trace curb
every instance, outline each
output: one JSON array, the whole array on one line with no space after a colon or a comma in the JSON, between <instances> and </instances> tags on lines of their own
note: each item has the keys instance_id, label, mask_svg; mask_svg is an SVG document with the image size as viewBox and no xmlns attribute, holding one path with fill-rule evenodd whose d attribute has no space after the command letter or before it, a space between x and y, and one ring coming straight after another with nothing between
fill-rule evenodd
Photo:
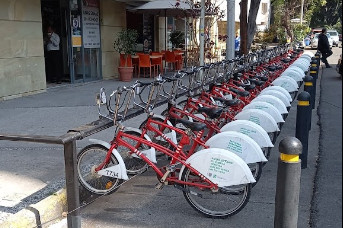
<instances>
[{"instance_id":1,"label":"curb","mask_svg":"<svg viewBox=\"0 0 343 228\"><path fill-rule=\"evenodd\" d=\"M4 222L0 223L0 227L12 228L35 227L47 227L52 224L57 222L55 221L63 218L61 214L67 210L67 206L66 189L61 189L52 195L46 198L35 204L33 204L21 210L15 214L9 216Z\"/></svg>"}]
</instances>

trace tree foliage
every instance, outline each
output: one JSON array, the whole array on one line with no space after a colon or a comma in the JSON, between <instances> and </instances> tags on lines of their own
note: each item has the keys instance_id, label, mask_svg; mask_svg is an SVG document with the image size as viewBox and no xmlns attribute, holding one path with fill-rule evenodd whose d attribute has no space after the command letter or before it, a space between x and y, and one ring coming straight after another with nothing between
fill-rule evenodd
<instances>
[{"instance_id":1,"label":"tree foliage","mask_svg":"<svg viewBox=\"0 0 343 228\"><path fill-rule=\"evenodd\" d=\"M273 17L274 25L283 27L287 36L291 37L292 40L297 39L302 39L309 29L309 21L312 27L321 27L317 24L311 22L319 19L316 17L317 12L321 12L322 8L326 8L328 2L325 0L304 0L303 11L303 19L307 22L302 25L291 23L291 19L300 18L301 10L301 1L297 0L272 0L271 2L273 10ZM330 0L330 2L338 2L342 0ZM330 17L329 13L326 17Z\"/></svg>"},{"instance_id":2,"label":"tree foliage","mask_svg":"<svg viewBox=\"0 0 343 228\"><path fill-rule=\"evenodd\" d=\"M313 9L313 15L310 22L310 26L313 27L333 26L337 24L338 22L342 22L342 1L340 0L327 0L329 1L324 1L324 3L321 7L317 7Z\"/></svg>"}]
</instances>

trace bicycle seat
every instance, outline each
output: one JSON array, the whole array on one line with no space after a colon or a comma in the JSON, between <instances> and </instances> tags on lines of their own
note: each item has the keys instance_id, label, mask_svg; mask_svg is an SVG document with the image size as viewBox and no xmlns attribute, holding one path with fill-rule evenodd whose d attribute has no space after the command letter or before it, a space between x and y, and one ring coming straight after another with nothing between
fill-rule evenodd
<instances>
[{"instance_id":1,"label":"bicycle seat","mask_svg":"<svg viewBox=\"0 0 343 228\"><path fill-rule=\"evenodd\" d=\"M268 77L266 76L256 76L256 78L262 81L268 81Z\"/></svg>"},{"instance_id":2,"label":"bicycle seat","mask_svg":"<svg viewBox=\"0 0 343 228\"><path fill-rule=\"evenodd\" d=\"M208 114L209 118L214 119L219 118L223 110L222 108L211 108L203 107L199 107L198 110L200 112L204 112L207 116Z\"/></svg>"},{"instance_id":3,"label":"bicycle seat","mask_svg":"<svg viewBox=\"0 0 343 228\"><path fill-rule=\"evenodd\" d=\"M241 73L234 73L233 75L233 79L236 80L237 80L242 77L243 74Z\"/></svg>"},{"instance_id":4,"label":"bicycle seat","mask_svg":"<svg viewBox=\"0 0 343 228\"><path fill-rule=\"evenodd\" d=\"M267 67L269 71L276 71L276 67L274 66L269 66Z\"/></svg>"},{"instance_id":5,"label":"bicycle seat","mask_svg":"<svg viewBox=\"0 0 343 228\"><path fill-rule=\"evenodd\" d=\"M230 88L229 90L235 93L240 96L245 97L249 96L251 94L247 91L242 91L234 88Z\"/></svg>"},{"instance_id":6,"label":"bicycle seat","mask_svg":"<svg viewBox=\"0 0 343 228\"><path fill-rule=\"evenodd\" d=\"M200 131L204 129L205 127L206 129L206 124L197 122L193 122L183 119L176 119L176 122L181 123L186 127L192 130L193 131Z\"/></svg>"},{"instance_id":7,"label":"bicycle seat","mask_svg":"<svg viewBox=\"0 0 343 228\"><path fill-rule=\"evenodd\" d=\"M174 78L166 76L162 76L162 78L166 80L168 82L170 82L178 80L178 78Z\"/></svg>"},{"instance_id":8,"label":"bicycle seat","mask_svg":"<svg viewBox=\"0 0 343 228\"><path fill-rule=\"evenodd\" d=\"M247 91L251 90L255 88L255 85L253 84L246 84L238 82L234 84L237 84L235 85L242 87Z\"/></svg>"},{"instance_id":9,"label":"bicycle seat","mask_svg":"<svg viewBox=\"0 0 343 228\"><path fill-rule=\"evenodd\" d=\"M196 69L192 69L194 70L188 71L181 70L178 72L183 73L184 73L188 75L194 74L196 71Z\"/></svg>"},{"instance_id":10,"label":"bicycle seat","mask_svg":"<svg viewBox=\"0 0 343 228\"><path fill-rule=\"evenodd\" d=\"M258 86L260 86L264 84L266 82L255 79L251 79L253 78L250 79L248 80Z\"/></svg>"},{"instance_id":11,"label":"bicycle seat","mask_svg":"<svg viewBox=\"0 0 343 228\"><path fill-rule=\"evenodd\" d=\"M239 100L237 99L229 99L231 100L221 97L213 97L213 99L219 101L223 103L227 106L234 106L238 104L239 104Z\"/></svg>"}]
</instances>

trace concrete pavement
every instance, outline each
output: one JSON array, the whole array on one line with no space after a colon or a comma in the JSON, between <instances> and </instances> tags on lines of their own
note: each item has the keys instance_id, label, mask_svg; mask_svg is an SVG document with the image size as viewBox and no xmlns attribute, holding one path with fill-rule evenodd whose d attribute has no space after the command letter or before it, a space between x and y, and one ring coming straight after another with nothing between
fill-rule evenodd
<instances>
[{"instance_id":1,"label":"concrete pavement","mask_svg":"<svg viewBox=\"0 0 343 228\"><path fill-rule=\"evenodd\" d=\"M153 188L158 181L152 172L148 172L125 183L115 194L98 198L92 203L81 209L82 227L173 227L177 226L192 227L273 227L275 187L278 151L278 142L286 136L295 136L295 126L296 102L294 102L289 115L273 149L271 159L265 167L260 181L253 190L249 203L240 213L226 220L216 220L205 218L192 209L187 203L179 190L169 186L160 191ZM324 83L317 83L318 89L322 85L322 96L318 111L320 118L318 120L317 109L313 110L309 149L308 168L302 170L299 218L299 227L331 227L341 227L341 172L342 162L335 155L341 152L341 123L334 121L338 118L341 122L341 81L334 69L325 69L319 79L328 78ZM114 81L103 81L86 84L62 86L48 89L46 93L0 102L0 128L2 133L62 135L69 129L92 121L98 118L94 104L94 94L103 86L109 90L117 87L122 82ZM29 205L40 201L64 186L63 147L39 144L0 141L0 152L1 156L0 165L1 195L0 208L3 219L9 221L8 214L14 214ZM109 128L91 137L109 141L114 134ZM58 213L54 216L51 210L49 219L40 214L43 223L61 214L64 209L56 206ZM142 121L138 117L124 124L132 126L136 125ZM77 144L80 149L87 144L87 140L82 140ZM331 56L328 61L334 66L337 56ZM55 227L66 227L65 221L55 225ZM334 55L340 54L341 49L335 48ZM326 226L326 220L332 221L333 226ZM335 212L331 213L331 207L335 206ZM316 197L311 197L314 188ZM317 103L319 103L319 92L317 92ZM0 223L0 227L7 227L4 223ZM318 157L319 166L316 170ZM62 205L64 199L59 199ZM330 217L326 216L330 210ZM18 214L10 217L19 217Z\"/></svg>"}]
</instances>

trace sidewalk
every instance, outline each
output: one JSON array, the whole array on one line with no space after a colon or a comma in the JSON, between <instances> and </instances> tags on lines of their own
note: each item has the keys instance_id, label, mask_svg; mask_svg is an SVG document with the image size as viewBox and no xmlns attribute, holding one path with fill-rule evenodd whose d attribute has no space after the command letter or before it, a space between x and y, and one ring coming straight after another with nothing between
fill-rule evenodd
<instances>
[{"instance_id":1,"label":"sidewalk","mask_svg":"<svg viewBox=\"0 0 343 228\"><path fill-rule=\"evenodd\" d=\"M240 213L228 219L222 220L215 220L203 217L191 208L182 195L181 191L169 186L161 190L155 190L156 178L152 172L148 172L127 182L114 194L98 198L91 204L81 209L82 227L174 227L178 226L189 227L273 227L275 190L278 153L278 144L285 136L295 136L296 101L293 101L292 107L272 152L271 159L264 168L262 176L259 182L253 190L249 203ZM0 141L0 181L0 227L10 227L1 222L7 218L6 214L14 214L30 204L32 208L38 208L33 204L40 201L47 210L39 210L40 221L44 222L53 219L62 214L63 205L54 205L48 200L41 200L56 192L64 186L63 148L59 146L18 142ZM49 88L46 93L0 102L0 119L1 133L51 135L56 136L64 134L70 129L93 121L98 118L96 108L94 104L94 96L102 86L109 91L124 83L112 80L89 83ZM337 162L337 157L331 157L334 152L341 153L341 132L334 134L336 138L326 139L327 127L339 125L333 120L338 118L337 110L341 112L341 103L333 103L322 98L321 106L326 104L332 107L332 111L325 106L319 109L321 130L318 125L317 108L312 113L312 124L309 142L308 168L302 170L300 203L298 228L309 227L311 210L312 208L312 221L318 223L318 227L329 227L320 223L331 209L329 204L325 202L329 196L338 201L331 203L338 206L337 213L341 212L341 196L337 191L339 184L335 185L335 189L330 189L330 196L321 186L331 186L331 181L339 179L329 174L323 178L316 179L316 187L314 183L318 153L320 147L323 155L328 145L332 154L324 159L333 160L338 167L333 170L336 174L341 168ZM109 141L114 136L111 128L90 137ZM25 215L35 216L32 211L24 210L13 216L18 221L27 219L18 215L26 211ZM138 117L124 123L128 126L136 126L143 121ZM317 199L313 201L317 207L311 207L313 187L318 190ZM326 164L321 163L321 172L327 173L332 163ZM319 103L321 75L317 82L317 107ZM88 144L88 139L77 142L78 149ZM52 197L63 204L63 194L58 194ZM322 70L333 78L336 72L332 69ZM327 92L341 94L341 90L335 90L328 88ZM54 227L66 227L65 219ZM337 222L336 214L330 212L330 219ZM341 86L341 81L333 81L333 86ZM324 137L325 141L319 141L320 133ZM34 223L25 227L34 227ZM327 208L322 208L322 204L327 205ZM341 191L341 175L339 181ZM155 112L160 111L162 107Z\"/></svg>"}]
</instances>

